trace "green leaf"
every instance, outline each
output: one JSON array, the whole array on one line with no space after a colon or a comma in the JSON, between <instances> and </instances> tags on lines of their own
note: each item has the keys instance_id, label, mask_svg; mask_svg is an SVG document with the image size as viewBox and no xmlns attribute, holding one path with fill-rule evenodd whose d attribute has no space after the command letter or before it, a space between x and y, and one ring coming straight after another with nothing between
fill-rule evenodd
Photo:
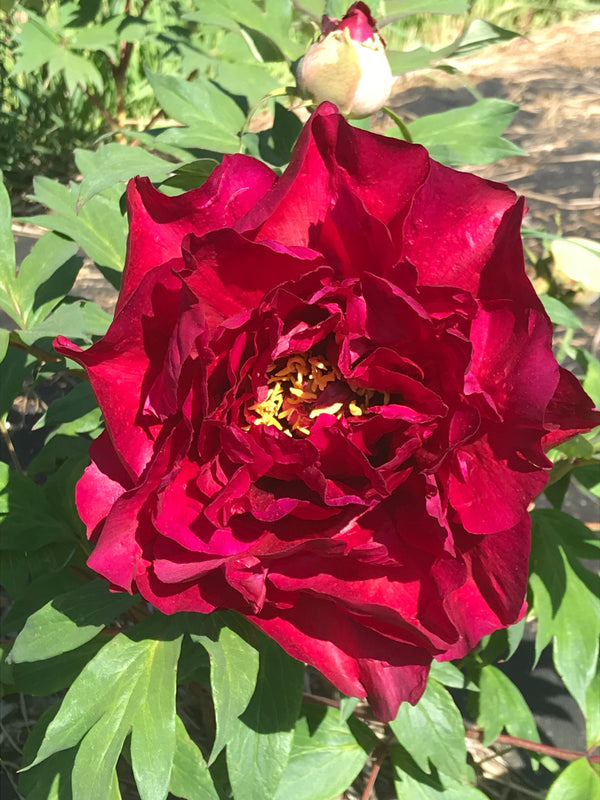
<instances>
[{"instance_id":1,"label":"green leaf","mask_svg":"<svg viewBox=\"0 0 600 800\"><path fill-rule=\"evenodd\" d=\"M34 180L34 199L56 213L26 218L29 222L49 228L65 235L74 240L110 279L110 273L106 273L103 268L108 268L115 272L121 272L124 266L127 231L127 223L120 210L119 202L122 194L122 187L117 186L91 198L78 213L77 206L77 191L75 186L72 190L48 178L39 177ZM84 172L78 162L79 169Z\"/></svg>"},{"instance_id":2,"label":"green leaf","mask_svg":"<svg viewBox=\"0 0 600 800\"><path fill-rule=\"evenodd\" d=\"M536 742L540 741L536 725L531 712L520 691L505 674L492 665L487 665L481 671L479 684L480 692L478 696L479 708L477 723L484 731L483 744L487 746L492 743L505 728L509 734Z\"/></svg>"},{"instance_id":3,"label":"green leaf","mask_svg":"<svg viewBox=\"0 0 600 800\"><path fill-rule=\"evenodd\" d=\"M99 93L103 92L104 84L101 72L90 59L75 53L62 46L54 52L48 62L49 78L62 71L70 94L73 94L78 87L95 86Z\"/></svg>"},{"instance_id":4,"label":"green leaf","mask_svg":"<svg viewBox=\"0 0 600 800\"><path fill-rule=\"evenodd\" d=\"M72 800L71 783L70 779L75 755L75 749L71 749L56 754L41 764L28 771L20 772L18 786L20 794L30 800ZM59 710L61 704L57 703L45 711L35 725L25 744L23 755L24 764L30 761L39 747L49 724Z\"/></svg>"},{"instance_id":5,"label":"green leaf","mask_svg":"<svg viewBox=\"0 0 600 800\"><path fill-rule=\"evenodd\" d=\"M19 317L19 308L14 295L14 287L16 276L16 265L14 239L12 232L12 216L9 196L3 182L2 172L0 170L0 297L3 301L0 305L17 322Z\"/></svg>"},{"instance_id":6,"label":"green leaf","mask_svg":"<svg viewBox=\"0 0 600 800\"><path fill-rule=\"evenodd\" d=\"M440 683L451 688L468 689L474 691L478 691L477 685L463 674L460 669L450 662L441 662L433 661L431 665L430 676Z\"/></svg>"},{"instance_id":7,"label":"green leaf","mask_svg":"<svg viewBox=\"0 0 600 800\"><path fill-rule=\"evenodd\" d=\"M524 150L501 136L518 110L518 105L495 98L480 100L469 106L422 117L407 125L414 142L422 144L428 148L432 157L448 164L488 164L507 156L524 155ZM399 133L397 128L386 131L387 135L398 137Z\"/></svg>"},{"instance_id":8,"label":"green leaf","mask_svg":"<svg viewBox=\"0 0 600 800\"><path fill-rule=\"evenodd\" d=\"M176 681L176 673L182 638L181 636L171 641L158 643L149 672L146 690L146 700L140 703L131 720L132 729L130 750L132 767L138 789L142 800L163 800L167 797L176 746L176 712L175 707Z\"/></svg>"},{"instance_id":9,"label":"green leaf","mask_svg":"<svg viewBox=\"0 0 600 800\"><path fill-rule=\"evenodd\" d=\"M394 75L399 75L410 71L424 69L428 67L435 57L434 52L428 48L424 47L419 47L408 51L387 50L386 52L390 66Z\"/></svg>"},{"instance_id":10,"label":"green leaf","mask_svg":"<svg viewBox=\"0 0 600 800\"><path fill-rule=\"evenodd\" d=\"M341 695L340 700L340 709L339 714L341 722L346 722L352 715L359 702L359 698Z\"/></svg>"},{"instance_id":11,"label":"green leaf","mask_svg":"<svg viewBox=\"0 0 600 800\"><path fill-rule=\"evenodd\" d=\"M101 640L96 639L86 643L76 650L42 661L24 662L12 665L12 675L19 692L36 696L48 696L68 688L91 660L99 651L103 644Z\"/></svg>"},{"instance_id":12,"label":"green leaf","mask_svg":"<svg viewBox=\"0 0 600 800\"><path fill-rule=\"evenodd\" d=\"M110 593L108 584L103 580L97 579L56 597L31 616L18 636L13 646L10 657L11 663L28 662L42 660L73 650L93 638L123 612L133 605L138 598L124 593Z\"/></svg>"},{"instance_id":13,"label":"green leaf","mask_svg":"<svg viewBox=\"0 0 600 800\"><path fill-rule=\"evenodd\" d=\"M444 57L460 57L468 55L488 46L499 43L511 40L517 37L521 36L521 34L498 26L494 24L481 19L474 19L469 24L463 33L459 36L457 40L447 48L444 48Z\"/></svg>"},{"instance_id":14,"label":"green leaf","mask_svg":"<svg viewBox=\"0 0 600 800\"><path fill-rule=\"evenodd\" d=\"M8 348L3 359L0 363L0 416L8 414L13 404L14 399L23 391L23 384L27 361L27 353L22 350L15 348ZM0 516L0 527L4 522ZM5 546L0 542L0 548Z\"/></svg>"},{"instance_id":15,"label":"green leaf","mask_svg":"<svg viewBox=\"0 0 600 800\"><path fill-rule=\"evenodd\" d=\"M167 624L161 616L149 620L145 630L140 627L127 635L118 633L85 667L67 693L59 711L47 730L35 759L26 769L45 761L50 756L80 744L75 760L72 781L74 796L94 800L106 800L111 790L115 765L127 734L132 730L132 765L142 800L166 799L175 747L175 670L182 636L161 639L139 638L153 626L169 636Z\"/></svg>"},{"instance_id":16,"label":"green leaf","mask_svg":"<svg viewBox=\"0 0 600 800\"><path fill-rule=\"evenodd\" d=\"M589 492L596 497L600 497L600 463L596 464L585 465L577 468L572 472L573 477Z\"/></svg>"},{"instance_id":17,"label":"green leaf","mask_svg":"<svg viewBox=\"0 0 600 800\"><path fill-rule=\"evenodd\" d=\"M572 761L553 783L547 795L546 800L600 800L600 775L593 765L584 758Z\"/></svg>"},{"instance_id":18,"label":"green leaf","mask_svg":"<svg viewBox=\"0 0 600 800\"><path fill-rule=\"evenodd\" d=\"M596 672L599 648L600 624L600 578L582 565L578 557L598 558L597 539L581 522L560 511L552 510L537 510L532 513L532 550L530 584L533 594L532 608L538 619L535 649L537 657L553 637L553 658L556 669L567 687L582 709L585 709L586 692Z\"/></svg>"},{"instance_id":19,"label":"green leaf","mask_svg":"<svg viewBox=\"0 0 600 800\"><path fill-rule=\"evenodd\" d=\"M28 329L20 331L19 336L27 344L31 344L43 338L49 338L53 339L60 334L72 339L81 340L90 344L93 336L99 336L105 333L113 317L92 301L80 300L71 302L66 302L61 305L43 321Z\"/></svg>"},{"instance_id":20,"label":"green leaf","mask_svg":"<svg viewBox=\"0 0 600 800\"><path fill-rule=\"evenodd\" d=\"M173 75L158 74L146 68L146 74L158 102L169 117L187 125L188 129L170 128L160 135L159 139L183 146L191 146L229 153L237 152L239 146L238 133L244 123L244 113L234 101L204 76L199 76L193 81L186 81Z\"/></svg>"},{"instance_id":21,"label":"green leaf","mask_svg":"<svg viewBox=\"0 0 600 800\"><path fill-rule=\"evenodd\" d=\"M95 152L87 154L89 167L79 187L79 195L77 201L78 211L91 198L117 183L122 183L137 175L141 175L149 177L151 181L157 182L161 181L172 172L174 164L148 152L140 147L129 147L115 143L110 143L102 146Z\"/></svg>"},{"instance_id":22,"label":"green leaf","mask_svg":"<svg viewBox=\"0 0 600 800\"><path fill-rule=\"evenodd\" d=\"M457 783L448 777L435 772L431 775L421 770L415 763L403 747L394 743L390 748L390 754L394 770L394 783L397 800L488 800L487 796L474 787L466 783Z\"/></svg>"},{"instance_id":23,"label":"green leaf","mask_svg":"<svg viewBox=\"0 0 600 800\"><path fill-rule=\"evenodd\" d=\"M430 678L425 693L414 707L407 703L402 703L395 719L389 723L399 742L407 751L422 770L430 771L431 766L459 781L464 773L466 762L466 750L462 717L449 692L437 681Z\"/></svg>"},{"instance_id":24,"label":"green leaf","mask_svg":"<svg viewBox=\"0 0 600 800\"><path fill-rule=\"evenodd\" d=\"M600 668L589 685L586 698L586 715L587 747L591 750L600 744Z\"/></svg>"},{"instance_id":25,"label":"green leaf","mask_svg":"<svg viewBox=\"0 0 600 800\"><path fill-rule=\"evenodd\" d=\"M77 248L76 244L54 233L46 233L36 243L28 255L24 258L19 270L16 286L23 318L22 328L29 328L44 320L67 294L71 289L83 262L82 258L74 258Z\"/></svg>"},{"instance_id":26,"label":"green leaf","mask_svg":"<svg viewBox=\"0 0 600 800\"><path fill-rule=\"evenodd\" d=\"M466 0L386 0L385 5L386 16L380 23L380 27L390 24L392 21L416 14L428 13L439 14L464 14L468 9L468 4Z\"/></svg>"},{"instance_id":27,"label":"green leaf","mask_svg":"<svg viewBox=\"0 0 600 800\"><path fill-rule=\"evenodd\" d=\"M216 735L209 761L210 765L228 743L239 727L239 716L245 711L255 690L259 665L259 655L256 649L245 641L240 635L226 624L227 619L217 614L194 616L191 621L192 628L191 639L201 644L209 652L211 668L211 684L216 720ZM204 633L196 633L199 629Z\"/></svg>"},{"instance_id":28,"label":"green leaf","mask_svg":"<svg viewBox=\"0 0 600 800\"><path fill-rule=\"evenodd\" d=\"M0 365L5 357L7 353L9 344L10 335L10 331L1 327L0 332Z\"/></svg>"},{"instance_id":29,"label":"green leaf","mask_svg":"<svg viewBox=\"0 0 600 800\"><path fill-rule=\"evenodd\" d=\"M367 726L355 719L347 723L341 720L336 709L306 704L295 728L293 743L290 759L275 795L276 800L332 800L340 795L350 786L365 764L369 753L379 741Z\"/></svg>"},{"instance_id":30,"label":"green leaf","mask_svg":"<svg viewBox=\"0 0 600 800\"><path fill-rule=\"evenodd\" d=\"M598 408L600 405L600 361L588 351L579 347L576 352L578 362L585 371L585 377L583 383L584 390L592 399Z\"/></svg>"},{"instance_id":31,"label":"green leaf","mask_svg":"<svg viewBox=\"0 0 600 800\"><path fill-rule=\"evenodd\" d=\"M235 800L272 800L289 761L294 735L293 731L299 712L303 689L304 665L289 656L272 640L260 635L260 662L257 684L249 705L240 718L236 733L229 742L226 749L228 771Z\"/></svg>"},{"instance_id":32,"label":"green leaf","mask_svg":"<svg viewBox=\"0 0 600 800\"><path fill-rule=\"evenodd\" d=\"M568 328L578 329L582 327L581 321L565 304L553 297L546 295L540 295L539 298L553 324L558 325L562 325Z\"/></svg>"},{"instance_id":33,"label":"green leaf","mask_svg":"<svg viewBox=\"0 0 600 800\"><path fill-rule=\"evenodd\" d=\"M208 158L202 158L190 162L174 169L171 175L163 182L163 186L172 186L186 191L200 187L208 178L218 164L216 160Z\"/></svg>"},{"instance_id":34,"label":"green leaf","mask_svg":"<svg viewBox=\"0 0 600 800\"><path fill-rule=\"evenodd\" d=\"M28 11L28 18L22 27L17 37L18 42L17 59L11 74L28 73L36 70L46 63L60 50L59 37L46 23L30 11Z\"/></svg>"},{"instance_id":35,"label":"green leaf","mask_svg":"<svg viewBox=\"0 0 600 800\"><path fill-rule=\"evenodd\" d=\"M184 800L219 800L219 796L215 788L210 772L199 748L189 736L181 719L177 715L175 724L176 736L176 744L169 789L171 794Z\"/></svg>"}]
</instances>

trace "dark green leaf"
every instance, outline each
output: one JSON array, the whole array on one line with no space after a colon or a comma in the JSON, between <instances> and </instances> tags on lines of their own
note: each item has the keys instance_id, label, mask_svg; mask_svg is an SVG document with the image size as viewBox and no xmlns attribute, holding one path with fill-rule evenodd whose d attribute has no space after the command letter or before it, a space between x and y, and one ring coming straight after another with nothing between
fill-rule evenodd
<instances>
[{"instance_id":1,"label":"dark green leaf","mask_svg":"<svg viewBox=\"0 0 600 800\"><path fill-rule=\"evenodd\" d=\"M56 754L43 763L28 771L20 773L18 787L21 794L29 800L72 800L71 783L70 779L75 755L75 749L71 749ZM44 736L48 726L59 710L60 704L57 703L45 711L34 727L25 744L23 755L24 764L30 761L39 747Z\"/></svg>"},{"instance_id":2,"label":"dark green leaf","mask_svg":"<svg viewBox=\"0 0 600 800\"><path fill-rule=\"evenodd\" d=\"M166 186L173 186L180 189L187 190L198 188L204 183L218 164L216 160L208 158L202 158L183 165L174 169L172 175L162 183Z\"/></svg>"},{"instance_id":3,"label":"dark green leaf","mask_svg":"<svg viewBox=\"0 0 600 800\"><path fill-rule=\"evenodd\" d=\"M596 497L600 497L600 463L582 466L575 469L572 473L573 478L593 495Z\"/></svg>"},{"instance_id":4,"label":"dark green leaf","mask_svg":"<svg viewBox=\"0 0 600 800\"><path fill-rule=\"evenodd\" d=\"M430 771L430 763L438 770L460 781L465 769L466 761L466 750L462 717L449 692L437 681L430 678L425 692L417 704L413 706L406 702L401 704L398 714L390 725L399 742L407 751L422 770Z\"/></svg>"},{"instance_id":5,"label":"dark green leaf","mask_svg":"<svg viewBox=\"0 0 600 800\"><path fill-rule=\"evenodd\" d=\"M3 359L0 363L0 416L7 414L10 410L16 397L22 392L27 354L23 350L10 347L7 351ZM0 515L2 512L2 508L0 504ZM0 517L0 525L2 525L2 521Z\"/></svg>"},{"instance_id":6,"label":"dark green leaf","mask_svg":"<svg viewBox=\"0 0 600 800\"><path fill-rule=\"evenodd\" d=\"M342 721L335 709L306 704L296 726L290 759L275 795L276 800L330 800L342 794L352 783L363 767L370 752L379 741L367 726L355 719L347 723Z\"/></svg>"},{"instance_id":7,"label":"dark green leaf","mask_svg":"<svg viewBox=\"0 0 600 800\"><path fill-rule=\"evenodd\" d=\"M12 675L19 692L36 696L48 696L69 687L81 672L102 647L103 643L99 638L86 643L76 650L43 661L27 662L12 665Z\"/></svg>"},{"instance_id":8,"label":"dark green leaf","mask_svg":"<svg viewBox=\"0 0 600 800\"><path fill-rule=\"evenodd\" d=\"M126 593L110 593L108 584L103 580L97 579L56 597L42 608L29 617L25 626L15 641L11 654L11 663L43 660L73 650L93 638L138 599Z\"/></svg>"}]
</instances>

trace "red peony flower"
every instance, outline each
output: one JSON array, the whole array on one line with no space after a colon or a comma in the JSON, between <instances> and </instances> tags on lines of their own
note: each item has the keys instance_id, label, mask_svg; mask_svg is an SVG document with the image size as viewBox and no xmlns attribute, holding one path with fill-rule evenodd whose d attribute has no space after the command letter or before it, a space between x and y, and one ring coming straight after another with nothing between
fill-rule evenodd
<instances>
[{"instance_id":1,"label":"red peony flower","mask_svg":"<svg viewBox=\"0 0 600 800\"><path fill-rule=\"evenodd\" d=\"M175 197L164 196L142 177L129 183L130 230L127 261L115 318L106 335L85 352L60 336L56 348L85 367L106 419L106 431L91 446L92 463L77 486L77 504L95 547L88 564L118 588L139 593L164 613L235 608L297 658L315 666L345 694L368 698L381 720L393 719L401 701L416 702L422 693L431 659L446 660L465 655L483 635L519 620L524 610L530 530L527 507L546 482L544 449L600 422L576 379L556 364L551 349L551 325L524 271L520 232L523 204L508 188L433 163L423 148L351 128L329 103L322 105L305 127L285 174L279 178L259 161L240 155L228 156L201 188Z\"/></svg>"}]
</instances>

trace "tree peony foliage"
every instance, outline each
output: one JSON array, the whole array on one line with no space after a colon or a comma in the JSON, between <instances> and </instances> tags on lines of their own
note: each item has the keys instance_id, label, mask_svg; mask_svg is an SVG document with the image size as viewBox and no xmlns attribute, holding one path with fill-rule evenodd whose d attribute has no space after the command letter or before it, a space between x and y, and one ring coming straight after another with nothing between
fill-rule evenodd
<instances>
[{"instance_id":1,"label":"tree peony foliage","mask_svg":"<svg viewBox=\"0 0 600 800\"><path fill-rule=\"evenodd\" d=\"M351 128L330 104L322 104L306 126L282 178L249 156L229 155L201 188L169 198L140 177L128 185L130 227L127 260L115 317L105 337L85 351L60 336L56 348L85 367L105 417L106 431L91 445L92 462L77 487L77 505L95 547L88 564L118 589L137 591L163 613L235 609L282 645L288 653L315 666L345 694L367 698L381 720L393 719L401 701L416 702L423 691L430 662L463 656L485 635L523 615L531 530L526 508L548 480L544 449L600 422L578 381L557 364L551 350L551 325L525 273L520 236L523 203L507 187L441 166L421 147Z\"/></svg>"}]
</instances>

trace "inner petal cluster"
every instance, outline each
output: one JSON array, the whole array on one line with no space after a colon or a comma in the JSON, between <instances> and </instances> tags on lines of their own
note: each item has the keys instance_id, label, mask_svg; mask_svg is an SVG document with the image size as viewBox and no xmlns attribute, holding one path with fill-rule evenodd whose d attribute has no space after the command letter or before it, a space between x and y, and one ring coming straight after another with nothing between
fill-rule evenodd
<instances>
[{"instance_id":1,"label":"inner petal cluster","mask_svg":"<svg viewBox=\"0 0 600 800\"><path fill-rule=\"evenodd\" d=\"M267 394L263 400L255 400L246 406L247 430L252 425L274 426L289 436L308 436L313 423L321 414L328 414L340 419L344 417L360 417L368 413L370 404L384 404L389 402L389 394L362 387L351 381L344 380L340 369L321 354L295 353L278 359L267 370Z\"/></svg>"}]
</instances>

